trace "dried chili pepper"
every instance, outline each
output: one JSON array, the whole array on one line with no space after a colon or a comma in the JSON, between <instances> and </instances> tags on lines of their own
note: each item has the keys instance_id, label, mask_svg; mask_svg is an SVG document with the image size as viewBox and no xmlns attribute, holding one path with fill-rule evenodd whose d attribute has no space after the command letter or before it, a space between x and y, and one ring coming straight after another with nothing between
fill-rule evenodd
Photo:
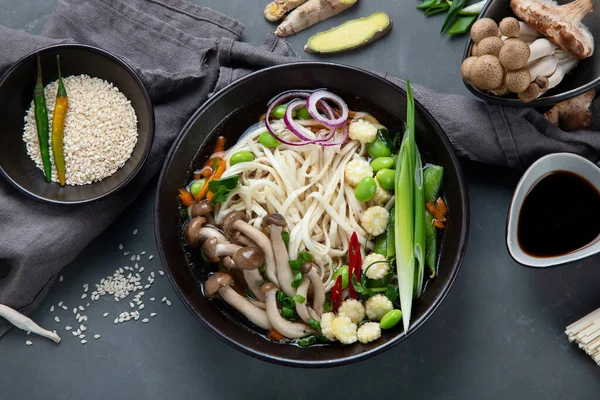
<instances>
[{"instance_id":1,"label":"dried chili pepper","mask_svg":"<svg viewBox=\"0 0 600 400\"><path fill-rule=\"evenodd\" d=\"M41 156L43 163L45 176L47 181L51 183L52 173L50 156L49 133L49 126L44 88L42 81L41 64L39 53L36 54L37 60L37 80L34 89L34 95L35 117Z\"/></svg>"},{"instance_id":2,"label":"dried chili pepper","mask_svg":"<svg viewBox=\"0 0 600 400\"><path fill-rule=\"evenodd\" d=\"M68 109L68 99L66 90L62 79L59 55L57 55L58 81L58 89L52 124L52 149L54 161L57 171L59 182L61 186L65 185L66 178L63 143L65 121Z\"/></svg>"}]
</instances>

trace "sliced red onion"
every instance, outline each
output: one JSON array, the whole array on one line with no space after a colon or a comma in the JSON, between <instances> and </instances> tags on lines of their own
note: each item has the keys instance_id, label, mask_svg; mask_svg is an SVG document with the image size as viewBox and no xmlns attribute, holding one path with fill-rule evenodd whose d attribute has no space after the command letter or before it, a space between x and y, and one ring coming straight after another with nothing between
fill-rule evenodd
<instances>
[{"instance_id":1,"label":"sliced red onion","mask_svg":"<svg viewBox=\"0 0 600 400\"><path fill-rule=\"evenodd\" d=\"M347 105L342 98L333 93L324 90L320 90L313 93L308 97L307 103L307 109L310 115L327 127L338 128L344 124L348 118L349 110ZM325 101L331 101L337 104L337 105L341 111L341 115L335 119L334 117L326 118L320 114L317 108L317 104L322 101L331 111L331 109Z\"/></svg>"},{"instance_id":2,"label":"sliced red onion","mask_svg":"<svg viewBox=\"0 0 600 400\"><path fill-rule=\"evenodd\" d=\"M305 106L306 102L305 100L296 100L288 104L284 117L284 122L288 129L296 136L302 140L307 141L314 141L315 139L306 136L301 132L302 128L299 124L294 121L292 115L293 111L297 108Z\"/></svg>"}]
</instances>

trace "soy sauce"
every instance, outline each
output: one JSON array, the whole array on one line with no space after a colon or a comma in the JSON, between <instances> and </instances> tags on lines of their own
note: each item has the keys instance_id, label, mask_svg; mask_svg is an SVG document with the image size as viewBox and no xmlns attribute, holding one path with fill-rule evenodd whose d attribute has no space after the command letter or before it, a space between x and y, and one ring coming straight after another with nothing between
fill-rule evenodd
<instances>
[{"instance_id":1,"label":"soy sauce","mask_svg":"<svg viewBox=\"0 0 600 400\"><path fill-rule=\"evenodd\" d=\"M600 233L600 193L592 184L579 175L566 171L556 171L541 179L530 191L525 198L519 216L517 231L517 237L520 248L531 256L540 257L550 257L568 254L584 247L598 240Z\"/></svg>"}]
</instances>

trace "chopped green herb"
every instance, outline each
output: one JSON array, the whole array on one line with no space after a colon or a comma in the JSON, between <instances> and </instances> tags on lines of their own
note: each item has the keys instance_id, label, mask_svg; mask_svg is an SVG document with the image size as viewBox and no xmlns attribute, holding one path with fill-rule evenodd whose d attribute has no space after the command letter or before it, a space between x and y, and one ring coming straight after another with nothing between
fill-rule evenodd
<instances>
[{"instance_id":1,"label":"chopped green herb","mask_svg":"<svg viewBox=\"0 0 600 400\"><path fill-rule=\"evenodd\" d=\"M230 193L236 189L238 185L239 175L233 175L233 176L225 178L210 181L208 185L208 190L213 193L214 196L211 202L214 205L220 202L224 202L227 198Z\"/></svg>"},{"instance_id":2,"label":"chopped green herb","mask_svg":"<svg viewBox=\"0 0 600 400\"><path fill-rule=\"evenodd\" d=\"M297 317L294 309L292 308L286 307L282 307L281 313L282 317L288 320L292 321L297 319Z\"/></svg>"},{"instance_id":3,"label":"chopped green herb","mask_svg":"<svg viewBox=\"0 0 600 400\"><path fill-rule=\"evenodd\" d=\"M300 285L303 279L303 276L301 272L297 272L291 282L291 286L294 288L298 288Z\"/></svg>"},{"instance_id":4,"label":"chopped green herb","mask_svg":"<svg viewBox=\"0 0 600 400\"><path fill-rule=\"evenodd\" d=\"M317 330L321 330L321 326L319 321L311 318L308 323L311 327Z\"/></svg>"},{"instance_id":5,"label":"chopped green herb","mask_svg":"<svg viewBox=\"0 0 600 400\"><path fill-rule=\"evenodd\" d=\"M259 268L259 272L264 273L266 268L266 262L264 262Z\"/></svg>"},{"instance_id":6,"label":"chopped green herb","mask_svg":"<svg viewBox=\"0 0 600 400\"><path fill-rule=\"evenodd\" d=\"M299 344L299 346L304 347L311 345L315 343L317 338L313 335L300 339Z\"/></svg>"},{"instance_id":7,"label":"chopped green herb","mask_svg":"<svg viewBox=\"0 0 600 400\"><path fill-rule=\"evenodd\" d=\"M290 234L288 232L282 231L281 233L283 241L284 241L286 248L290 245L289 244Z\"/></svg>"},{"instance_id":8,"label":"chopped green herb","mask_svg":"<svg viewBox=\"0 0 600 400\"><path fill-rule=\"evenodd\" d=\"M300 271L301 266L305 263L310 262L314 261L313 260L312 256L307 252L299 252L296 260L290 260L289 263L290 266L293 271Z\"/></svg>"},{"instance_id":9,"label":"chopped green herb","mask_svg":"<svg viewBox=\"0 0 600 400\"><path fill-rule=\"evenodd\" d=\"M255 295L254 294L250 289L246 289L245 292L246 297L253 298L251 299L256 299Z\"/></svg>"},{"instance_id":10,"label":"chopped green herb","mask_svg":"<svg viewBox=\"0 0 600 400\"><path fill-rule=\"evenodd\" d=\"M297 303L303 304L304 302L305 304L306 298L304 296L300 295L295 295L292 299Z\"/></svg>"}]
</instances>

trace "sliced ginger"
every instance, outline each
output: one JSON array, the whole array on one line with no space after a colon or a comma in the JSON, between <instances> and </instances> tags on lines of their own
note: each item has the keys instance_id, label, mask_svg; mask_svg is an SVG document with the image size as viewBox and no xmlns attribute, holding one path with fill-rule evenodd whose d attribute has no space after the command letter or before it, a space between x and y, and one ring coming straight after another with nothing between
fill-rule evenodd
<instances>
[{"instance_id":1,"label":"sliced ginger","mask_svg":"<svg viewBox=\"0 0 600 400\"><path fill-rule=\"evenodd\" d=\"M318 33L310 38L304 48L305 51L312 53L324 54L341 52L357 48L373 42L389 33L392 28L392 20L385 12L377 12L369 16L348 21L338 26L326 31Z\"/></svg>"}]
</instances>

